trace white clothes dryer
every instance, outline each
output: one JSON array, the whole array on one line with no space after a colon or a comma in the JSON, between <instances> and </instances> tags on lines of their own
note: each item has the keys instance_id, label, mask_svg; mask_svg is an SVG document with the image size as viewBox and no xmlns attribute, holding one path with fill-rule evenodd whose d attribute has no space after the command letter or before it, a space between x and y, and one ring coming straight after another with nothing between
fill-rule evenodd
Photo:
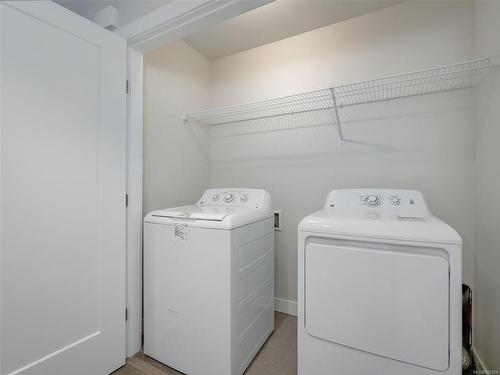
<instances>
[{"instance_id":1,"label":"white clothes dryer","mask_svg":"<svg viewBox=\"0 0 500 375\"><path fill-rule=\"evenodd\" d=\"M430 213L420 192L408 190L366 189L332 190L328 196L323 209L303 219L298 228L298 281L298 375L404 375L461 375L461 262L462 240L456 231Z\"/></svg>"}]
</instances>

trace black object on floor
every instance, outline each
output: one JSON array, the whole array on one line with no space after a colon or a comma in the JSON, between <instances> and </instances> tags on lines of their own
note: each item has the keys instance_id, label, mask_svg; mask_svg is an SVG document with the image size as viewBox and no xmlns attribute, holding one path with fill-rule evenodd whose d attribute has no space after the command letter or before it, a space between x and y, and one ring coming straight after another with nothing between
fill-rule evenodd
<instances>
[{"instance_id":1,"label":"black object on floor","mask_svg":"<svg viewBox=\"0 0 500 375\"><path fill-rule=\"evenodd\" d=\"M465 349L471 358L472 364L467 370L463 371L463 374L474 374L474 370L476 369L472 352L472 292L469 286L465 284L462 284L462 325L462 344Z\"/></svg>"}]
</instances>

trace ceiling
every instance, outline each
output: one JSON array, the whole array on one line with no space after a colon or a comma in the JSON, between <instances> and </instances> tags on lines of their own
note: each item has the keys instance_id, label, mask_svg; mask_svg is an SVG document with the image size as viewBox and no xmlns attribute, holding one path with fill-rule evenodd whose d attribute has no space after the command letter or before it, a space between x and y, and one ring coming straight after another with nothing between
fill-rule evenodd
<instances>
[{"instance_id":1,"label":"ceiling","mask_svg":"<svg viewBox=\"0 0 500 375\"><path fill-rule=\"evenodd\" d=\"M263 6L241 15L199 31L184 39L189 45L210 59L215 59L270 43L361 15L392 5L398 2L394 0L278 0L272 3Z\"/></svg>"},{"instance_id":2,"label":"ceiling","mask_svg":"<svg viewBox=\"0 0 500 375\"><path fill-rule=\"evenodd\" d=\"M211 60L216 59L283 39L371 12L397 3L400 0L277 0L268 4L247 12L238 16L198 31L183 40ZM92 21L96 13L107 6L112 5L118 9L120 19L118 27L125 25L175 0L53 0L68 9Z\"/></svg>"},{"instance_id":3,"label":"ceiling","mask_svg":"<svg viewBox=\"0 0 500 375\"><path fill-rule=\"evenodd\" d=\"M55 2L72 11L92 21L96 13L100 10L112 4L118 10L120 18L119 26L122 26L131 22L171 2L173 0L54 0Z\"/></svg>"}]
</instances>

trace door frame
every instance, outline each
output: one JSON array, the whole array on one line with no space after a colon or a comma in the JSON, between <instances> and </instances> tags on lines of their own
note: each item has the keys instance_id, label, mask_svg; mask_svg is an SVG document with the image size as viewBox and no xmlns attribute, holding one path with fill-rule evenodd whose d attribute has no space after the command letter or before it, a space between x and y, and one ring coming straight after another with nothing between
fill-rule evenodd
<instances>
[{"instance_id":1,"label":"door frame","mask_svg":"<svg viewBox=\"0 0 500 375\"><path fill-rule=\"evenodd\" d=\"M143 216L142 209L143 148L143 56L141 52L129 47L127 55L127 187L127 267L126 285L127 295L126 349L127 357L131 357L140 351L142 346L142 220Z\"/></svg>"}]
</instances>

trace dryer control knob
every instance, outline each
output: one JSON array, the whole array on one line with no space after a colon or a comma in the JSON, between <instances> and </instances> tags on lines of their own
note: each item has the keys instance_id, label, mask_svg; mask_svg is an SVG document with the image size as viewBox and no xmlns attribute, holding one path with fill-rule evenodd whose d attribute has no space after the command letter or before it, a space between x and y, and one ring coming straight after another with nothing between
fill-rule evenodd
<instances>
[{"instance_id":1,"label":"dryer control knob","mask_svg":"<svg viewBox=\"0 0 500 375\"><path fill-rule=\"evenodd\" d=\"M378 206L380 203L379 197L375 195L369 195L365 197L364 201L366 205L371 206Z\"/></svg>"},{"instance_id":2,"label":"dryer control knob","mask_svg":"<svg viewBox=\"0 0 500 375\"><path fill-rule=\"evenodd\" d=\"M234 199L234 194L230 193L229 193L225 195L224 200L229 203L230 202Z\"/></svg>"},{"instance_id":3,"label":"dryer control knob","mask_svg":"<svg viewBox=\"0 0 500 375\"><path fill-rule=\"evenodd\" d=\"M240 201L242 202L246 202L248 199L247 195L243 195L240 197Z\"/></svg>"},{"instance_id":4,"label":"dryer control knob","mask_svg":"<svg viewBox=\"0 0 500 375\"><path fill-rule=\"evenodd\" d=\"M215 201L219 200L220 196L220 195L221 194L217 193L213 195L212 199Z\"/></svg>"}]
</instances>

